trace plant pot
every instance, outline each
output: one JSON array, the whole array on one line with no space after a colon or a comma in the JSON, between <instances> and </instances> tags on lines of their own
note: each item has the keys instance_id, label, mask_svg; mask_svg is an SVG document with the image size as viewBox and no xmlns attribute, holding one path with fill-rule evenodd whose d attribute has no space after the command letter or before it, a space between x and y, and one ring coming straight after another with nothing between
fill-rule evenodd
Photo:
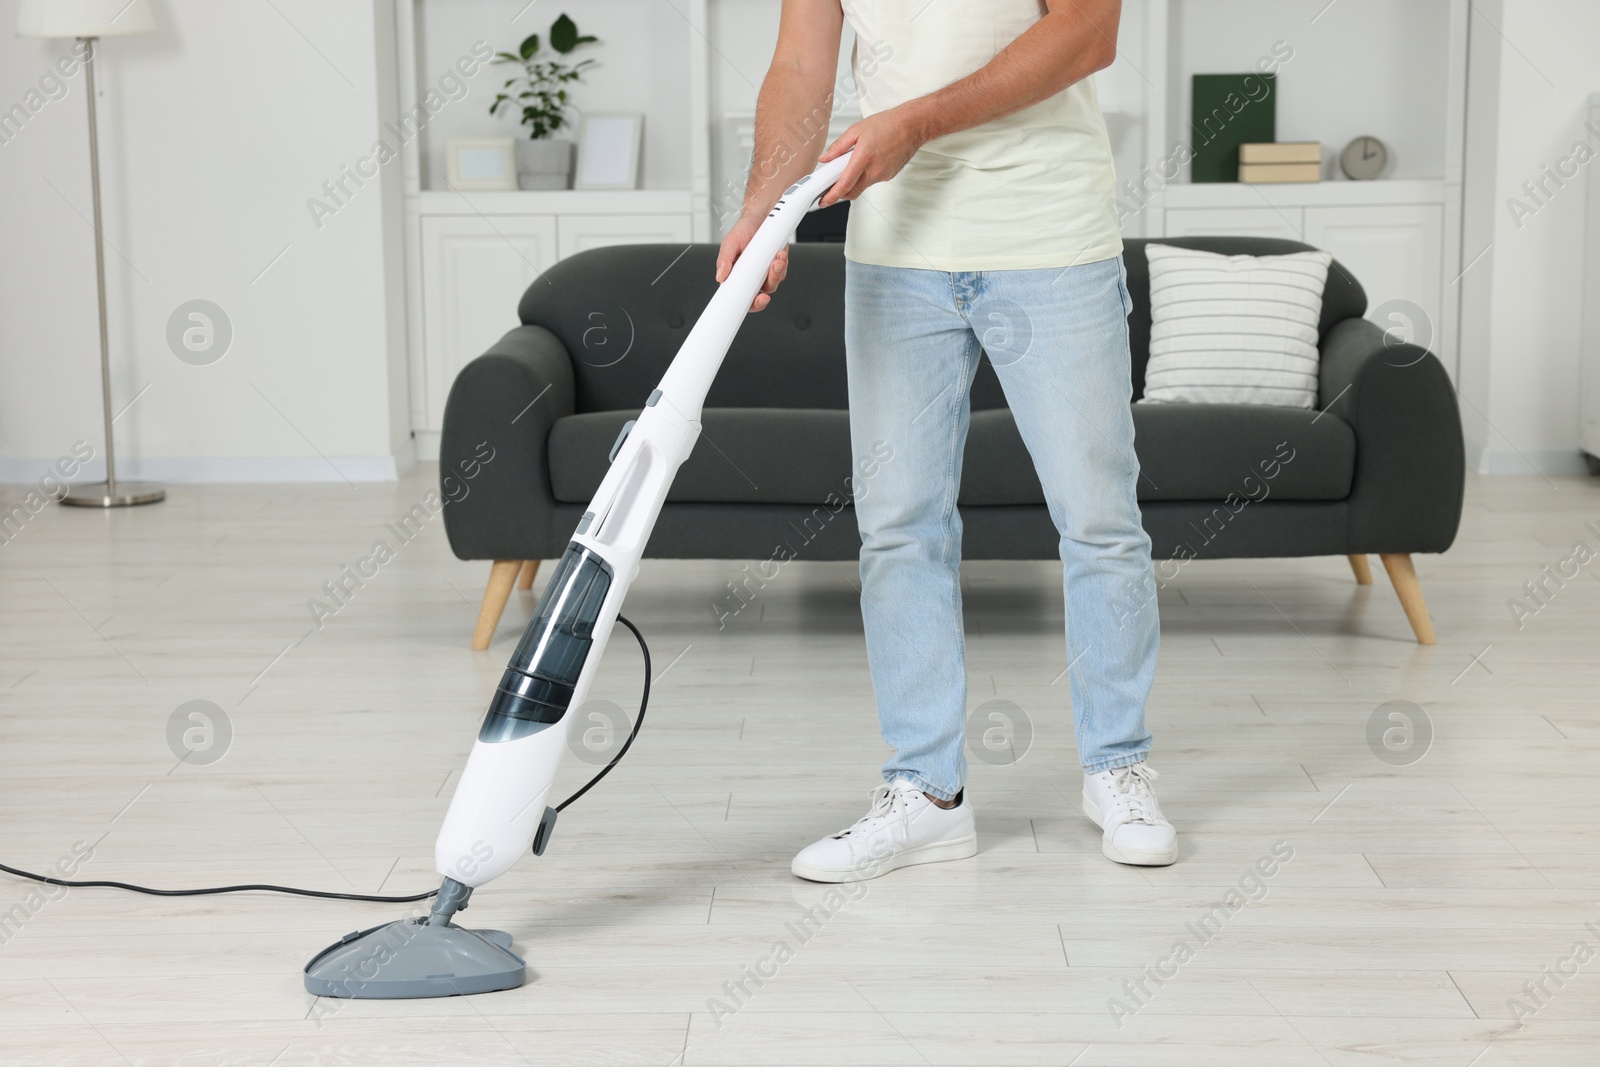
<instances>
[{"instance_id":1,"label":"plant pot","mask_svg":"<svg viewBox=\"0 0 1600 1067\"><path fill-rule=\"evenodd\" d=\"M574 164L574 142L552 139L523 139L516 142L516 158L519 188L523 190L560 190L569 188Z\"/></svg>"}]
</instances>

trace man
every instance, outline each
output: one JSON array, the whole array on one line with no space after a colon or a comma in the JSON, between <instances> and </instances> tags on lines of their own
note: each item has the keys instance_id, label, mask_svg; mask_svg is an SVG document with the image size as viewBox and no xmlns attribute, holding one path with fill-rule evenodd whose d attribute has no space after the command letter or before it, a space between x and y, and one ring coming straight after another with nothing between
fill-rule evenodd
<instances>
[{"instance_id":1,"label":"man","mask_svg":"<svg viewBox=\"0 0 1600 1067\"><path fill-rule=\"evenodd\" d=\"M959 567L962 527L956 505L972 384L982 349L995 368L1059 532L1067 616L1066 649L1083 782L1082 811L1103 830L1103 855L1127 864L1166 865L1176 859L1176 834L1156 803L1143 710L1157 663L1158 627L1149 545L1137 507L1125 282L1110 149L1091 76L1114 60L1121 0L783 0L778 46L758 99L755 161L740 218L723 242L717 270L721 281L784 189L811 169L825 138L842 25L847 18L858 39L852 61L863 117L820 155L824 161L853 150L848 170L822 203L852 200L846 246L846 340L853 452L859 461L880 441L895 449L855 508L861 532L862 612L882 735L894 749L867 815L851 827L808 846L792 862L796 876L828 883L875 877L903 865L971 857L977 850L973 807L964 794L966 689ZM764 309L787 270L786 254L775 262L751 310Z\"/></svg>"}]
</instances>

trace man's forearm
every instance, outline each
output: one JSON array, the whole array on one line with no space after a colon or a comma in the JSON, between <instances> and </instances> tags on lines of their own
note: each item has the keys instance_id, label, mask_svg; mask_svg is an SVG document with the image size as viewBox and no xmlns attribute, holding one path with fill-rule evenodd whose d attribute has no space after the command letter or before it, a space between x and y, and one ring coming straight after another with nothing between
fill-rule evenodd
<instances>
[{"instance_id":1,"label":"man's forearm","mask_svg":"<svg viewBox=\"0 0 1600 1067\"><path fill-rule=\"evenodd\" d=\"M774 65L765 78L758 99L755 127L755 143L751 171L743 203L743 215L758 218L768 213L785 188L813 170L816 158L826 143L833 96L831 80Z\"/></svg>"},{"instance_id":2,"label":"man's forearm","mask_svg":"<svg viewBox=\"0 0 1600 1067\"><path fill-rule=\"evenodd\" d=\"M1043 101L1111 64L1116 55L1115 43L1120 13L1120 0L1063 0L978 71L944 88L902 105L922 142L986 123Z\"/></svg>"}]
</instances>

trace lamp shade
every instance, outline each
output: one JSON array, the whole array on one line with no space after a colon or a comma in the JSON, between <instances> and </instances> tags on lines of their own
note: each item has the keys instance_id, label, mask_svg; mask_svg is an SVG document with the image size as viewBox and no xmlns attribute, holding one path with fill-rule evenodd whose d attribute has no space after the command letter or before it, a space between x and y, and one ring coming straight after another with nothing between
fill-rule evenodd
<instances>
[{"instance_id":1,"label":"lamp shade","mask_svg":"<svg viewBox=\"0 0 1600 1067\"><path fill-rule=\"evenodd\" d=\"M63 38L125 36L155 32L156 25L147 0L21 0L18 18L17 35L24 37Z\"/></svg>"}]
</instances>

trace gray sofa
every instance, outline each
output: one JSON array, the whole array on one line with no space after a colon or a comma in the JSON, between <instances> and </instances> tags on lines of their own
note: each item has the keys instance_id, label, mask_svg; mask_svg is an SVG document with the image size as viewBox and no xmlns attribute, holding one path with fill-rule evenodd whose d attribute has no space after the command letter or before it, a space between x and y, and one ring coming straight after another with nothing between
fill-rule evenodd
<instances>
[{"instance_id":1,"label":"gray sofa","mask_svg":"<svg viewBox=\"0 0 1600 1067\"><path fill-rule=\"evenodd\" d=\"M1142 514L1157 560L1348 555L1358 581L1370 582L1367 553L1380 554L1420 642L1434 640L1409 554L1446 551L1456 535L1463 501L1464 447L1454 391L1439 361L1421 348L1387 343L1381 328L1363 319L1367 301L1360 284L1335 263L1324 295L1319 410L1227 405L1134 405ZM467 493L443 511L450 545L461 560L495 560L473 644L485 648L514 583L530 584L538 561L559 556L608 465L608 454L624 423L637 414L712 291L715 246L623 245L590 250L557 263L527 289L518 310L521 324L461 370L448 397L441 442L442 479L458 471L476 471ZM648 548L651 557L767 559L781 543L813 561L855 558L860 540L850 507L840 508L850 469L843 339L844 256L837 244L794 245L788 278L767 310L750 318L736 339L706 404L703 436L678 476ZM972 418L960 493L966 559L1051 559L1059 545L1039 484L994 374L985 361L971 392ZM1151 330L1145 241L1127 242L1134 400L1141 396ZM1161 242L1225 253L1280 254L1307 249L1300 243L1266 238L1193 238ZM485 441L495 457L482 464Z\"/></svg>"}]
</instances>

